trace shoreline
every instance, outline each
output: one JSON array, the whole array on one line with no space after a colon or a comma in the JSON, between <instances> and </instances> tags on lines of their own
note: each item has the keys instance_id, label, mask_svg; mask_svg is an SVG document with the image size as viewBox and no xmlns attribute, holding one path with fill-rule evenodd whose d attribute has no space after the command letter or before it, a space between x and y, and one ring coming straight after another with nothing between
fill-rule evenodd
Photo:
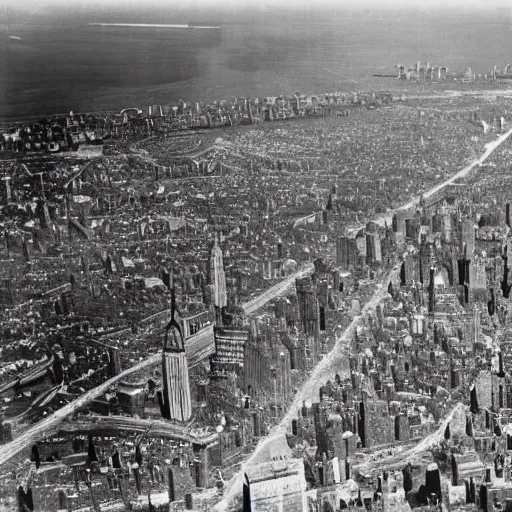
<instances>
[{"instance_id":1,"label":"shoreline","mask_svg":"<svg viewBox=\"0 0 512 512\"><path fill-rule=\"evenodd\" d=\"M405 96L406 100L436 99L464 97L488 97L497 96L512 97L512 88L502 82L496 82L499 84L508 86L505 88L497 88L493 89L487 88L464 90L447 89L443 90L433 90L430 92L409 90L405 91L381 88L377 89L354 89L351 91L335 91L319 93L302 93L307 96L338 95L345 96L362 95L374 93L377 95L382 94L391 94L393 101L392 105L400 102L400 97ZM69 112L55 112L50 114L10 115L0 115L0 129L4 128L11 125L35 122L40 119L49 119L68 116ZM76 113L97 116L101 115L105 116L118 114L127 107L123 107L119 109L108 108L108 109L76 110ZM197 100L188 100L187 103L203 103L224 100L208 100L201 99ZM362 107L351 103L344 104L332 105L347 108ZM239 98L256 99L263 99L263 96L244 96L240 95ZM171 101L167 103L160 103L160 105L171 105L177 101ZM270 98L279 96L268 95ZM451 82L449 86L454 86ZM290 98L294 95L290 93Z\"/></svg>"}]
</instances>

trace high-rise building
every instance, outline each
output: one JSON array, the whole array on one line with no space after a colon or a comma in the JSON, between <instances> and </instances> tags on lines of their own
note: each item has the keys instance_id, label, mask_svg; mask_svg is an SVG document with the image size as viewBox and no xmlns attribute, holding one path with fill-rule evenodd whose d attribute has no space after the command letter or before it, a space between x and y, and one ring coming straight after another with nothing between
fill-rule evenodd
<instances>
[{"instance_id":1,"label":"high-rise building","mask_svg":"<svg viewBox=\"0 0 512 512\"><path fill-rule=\"evenodd\" d=\"M445 239L448 243L451 239L452 229L452 220L451 216L449 212L443 212L441 221L442 227L442 234Z\"/></svg>"},{"instance_id":2,"label":"high-rise building","mask_svg":"<svg viewBox=\"0 0 512 512\"><path fill-rule=\"evenodd\" d=\"M316 293L316 288L310 277L307 277L296 280L297 298L298 296L300 322L306 335L314 337L318 335L319 327L319 311Z\"/></svg>"},{"instance_id":3,"label":"high-rise building","mask_svg":"<svg viewBox=\"0 0 512 512\"><path fill-rule=\"evenodd\" d=\"M313 403L312 407L316 437L317 451L318 455L327 454L329 451L329 439L327 433L328 411L326 407L321 403Z\"/></svg>"},{"instance_id":4,"label":"high-rise building","mask_svg":"<svg viewBox=\"0 0 512 512\"><path fill-rule=\"evenodd\" d=\"M419 267L419 258L415 258L412 254L407 254L403 263L403 277L402 284L407 285L411 285L414 280L415 284L420 282Z\"/></svg>"},{"instance_id":5,"label":"high-rise building","mask_svg":"<svg viewBox=\"0 0 512 512\"><path fill-rule=\"evenodd\" d=\"M429 313L433 313L435 309L435 268L431 266L430 271L430 279L428 287L428 309Z\"/></svg>"},{"instance_id":6,"label":"high-rise building","mask_svg":"<svg viewBox=\"0 0 512 512\"><path fill-rule=\"evenodd\" d=\"M336 261L337 265L341 267L345 267L348 259L348 248L347 237L342 236L337 239L336 244Z\"/></svg>"},{"instance_id":7,"label":"high-rise building","mask_svg":"<svg viewBox=\"0 0 512 512\"><path fill-rule=\"evenodd\" d=\"M243 329L223 328L215 328L214 334L215 338L215 353L211 358L211 366L213 374L218 374L224 372L233 372L237 373L244 368L245 347L249 337L249 332Z\"/></svg>"},{"instance_id":8,"label":"high-rise building","mask_svg":"<svg viewBox=\"0 0 512 512\"><path fill-rule=\"evenodd\" d=\"M218 237L216 234L213 248L212 249L210 257L210 284L212 287L212 296L211 300L216 310L217 321L221 324L222 310L227 306L226 280L224 271L222 250L219 245Z\"/></svg>"},{"instance_id":9,"label":"high-rise building","mask_svg":"<svg viewBox=\"0 0 512 512\"><path fill-rule=\"evenodd\" d=\"M461 229L461 241L463 245L462 249L463 251L465 247L466 256L470 261L473 257L475 246L475 227L474 222L471 218L466 218L460 223Z\"/></svg>"},{"instance_id":10,"label":"high-rise building","mask_svg":"<svg viewBox=\"0 0 512 512\"><path fill-rule=\"evenodd\" d=\"M463 258L458 260L458 285L463 286L462 295L462 304L469 304L470 296L469 292L471 284L471 259L467 256L468 252L467 245L464 246Z\"/></svg>"},{"instance_id":11,"label":"high-rise building","mask_svg":"<svg viewBox=\"0 0 512 512\"><path fill-rule=\"evenodd\" d=\"M373 236L374 252L374 258L376 262L381 262L382 260L382 252L380 236L379 237L378 233L373 233L372 236Z\"/></svg>"},{"instance_id":12,"label":"high-rise building","mask_svg":"<svg viewBox=\"0 0 512 512\"><path fill-rule=\"evenodd\" d=\"M11 176L6 176L1 179L4 181L5 185L4 199L4 203L7 204L11 202L12 198L11 180Z\"/></svg>"},{"instance_id":13,"label":"high-rise building","mask_svg":"<svg viewBox=\"0 0 512 512\"><path fill-rule=\"evenodd\" d=\"M271 510L285 510L289 512L301 512L307 510L305 467L303 459L294 459L284 435L280 434L275 436L269 444L268 451L265 458L270 461L249 466L245 475L246 482L244 486L245 505L244 510L250 510L254 512L261 512Z\"/></svg>"},{"instance_id":14,"label":"high-rise building","mask_svg":"<svg viewBox=\"0 0 512 512\"><path fill-rule=\"evenodd\" d=\"M442 217L440 213L436 213L436 214L432 216L432 223L431 221L432 227L432 232L435 233L441 233L442 229Z\"/></svg>"},{"instance_id":15,"label":"high-rise building","mask_svg":"<svg viewBox=\"0 0 512 512\"><path fill-rule=\"evenodd\" d=\"M279 239L277 243L277 258L279 259L283 259L284 256L284 252L283 243L281 239Z\"/></svg>"},{"instance_id":16,"label":"high-rise building","mask_svg":"<svg viewBox=\"0 0 512 512\"><path fill-rule=\"evenodd\" d=\"M433 265L432 248L432 244L427 243L422 245L421 245L419 253L419 276L421 284L428 284L429 268Z\"/></svg>"},{"instance_id":17,"label":"high-rise building","mask_svg":"<svg viewBox=\"0 0 512 512\"><path fill-rule=\"evenodd\" d=\"M366 254L367 264L371 264L375 262L382 262L381 246L379 234L374 232L375 233L366 233Z\"/></svg>"},{"instance_id":18,"label":"high-rise building","mask_svg":"<svg viewBox=\"0 0 512 512\"><path fill-rule=\"evenodd\" d=\"M366 238L364 234L359 235L355 237L356 249L356 258L358 259L362 258L363 264L366 262L367 253L367 249Z\"/></svg>"},{"instance_id":19,"label":"high-rise building","mask_svg":"<svg viewBox=\"0 0 512 512\"><path fill-rule=\"evenodd\" d=\"M166 328L165 337L165 341L162 358L162 368L163 390L157 393L162 416L166 419L182 422L188 421L192 415L192 411L187 357L185 351L184 341L181 328L175 317L175 291L173 286L172 292L171 315L171 319Z\"/></svg>"},{"instance_id":20,"label":"high-rise building","mask_svg":"<svg viewBox=\"0 0 512 512\"><path fill-rule=\"evenodd\" d=\"M336 253L337 265L343 269L347 269L351 266L357 265L358 255L361 249L357 247L356 239L351 237L346 236L342 236L338 238L336 245Z\"/></svg>"},{"instance_id":21,"label":"high-rise building","mask_svg":"<svg viewBox=\"0 0 512 512\"><path fill-rule=\"evenodd\" d=\"M406 230L406 219L411 218L411 210L399 210L393 215L392 223L393 231L397 233L405 234Z\"/></svg>"}]
</instances>

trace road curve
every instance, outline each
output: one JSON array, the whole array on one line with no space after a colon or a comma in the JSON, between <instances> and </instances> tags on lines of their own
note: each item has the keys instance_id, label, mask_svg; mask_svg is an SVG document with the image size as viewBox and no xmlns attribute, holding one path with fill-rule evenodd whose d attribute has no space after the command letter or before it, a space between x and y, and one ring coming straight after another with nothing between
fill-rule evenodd
<instances>
[{"instance_id":1,"label":"road curve","mask_svg":"<svg viewBox=\"0 0 512 512\"><path fill-rule=\"evenodd\" d=\"M458 179L466 177L474 168L483 164L501 144L507 140L512 134L512 129L501 135L495 140L485 145L486 151L479 157L445 181L435 186L423 195L426 198L430 197ZM402 210L406 210L419 203L421 197L417 197L398 209Z\"/></svg>"},{"instance_id":2,"label":"road curve","mask_svg":"<svg viewBox=\"0 0 512 512\"><path fill-rule=\"evenodd\" d=\"M80 397L56 411L18 435L13 441L0 446L0 466L28 446L44 436L46 431L52 430L77 409L85 405L104 393L113 385L129 375L159 362L161 357L161 352L158 352L98 386L90 390ZM309 264L306 269L294 273L242 306L247 315L252 314L275 298L288 292L297 277L301 277L312 271L313 266ZM186 341L187 355L191 367L195 366L204 358L212 353L213 326L210 326Z\"/></svg>"},{"instance_id":3,"label":"road curve","mask_svg":"<svg viewBox=\"0 0 512 512\"><path fill-rule=\"evenodd\" d=\"M362 319L369 313L373 311L376 307L388 294L387 283L398 275L399 269L395 269L383 275L381 286L377 288L374 294L363 307L360 315L354 317L351 323L337 339L333 349L319 362L301 388L296 394L292 403L289 407L287 412L278 425L272 429L271 433L260 441L244 466L250 466L252 462L257 459L262 450L264 450L270 438L276 433L290 431L291 421L297 417L299 410L304 400L309 405L318 400L320 387L329 379L333 380L337 372L343 378L349 371L347 352L349 342L353 337L357 326L361 325ZM228 484L223 500L216 504L214 511L219 512L227 510L230 499L237 494L242 493L243 475L243 469L231 479Z\"/></svg>"},{"instance_id":4,"label":"road curve","mask_svg":"<svg viewBox=\"0 0 512 512\"><path fill-rule=\"evenodd\" d=\"M364 474L372 469L390 469L404 466L409 462L413 463L418 462L427 451L441 442L444 438L447 425L458 415L465 415L467 407L461 403L457 403L446 415L440 423L438 428L419 442L407 450L401 451L393 455L359 464L354 465L353 469L359 471Z\"/></svg>"},{"instance_id":5,"label":"road curve","mask_svg":"<svg viewBox=\"0 0 512 512\"><path fill-rule=\"evenodd\" d=\"M319 388L326 381L333 378L336 373L348 373L347 345L364 315L373 310L376 306L387 294L387 286L382 286L375 291L371 299L365 304L359 317L355 317L341 336L337 340L331 352L321 360L295 397L286 414L278 425L272 432L270 436L277 431L287 431L290 426L292 419L296 418L299 409L303 401L310 402L318 399ZM430 197L455 181L468 175L474 168L483 164L501 144L507 140L512 134L512 129L486 145L486 151L479 157L448 179L423 194L425 198ZM214 508L215 512L223 512L227 509L230 499L235 495L241 493L243 478L243 467L231 480L228 484L223 500L216 504ZM376 218L375 222L383 224L385 220L389 223L393 213L399 210L408 210L420 202L421 194L412 200L393 211ZM260 441L250 458L246 461L245 465L249 465L262 450L268 442L268 436ZM387 275L387 280L382 280L383 284L397 276L399 271L398 268Z\"/></svg>"},{"instance_id":6,"label":"road curve","mask_svg":"<svg viewBox=\"0 0 512 512\"><path fill-rule=\"evenodd\" d=\"M299 410L304 401L309 405L319 400L319 389L329 379L333 380L336 374L348 373L349 369L348 350L350 341L353 339L357 327L362 324L363 319L370 313L374 312L376 307L388 294L388 284L390 280L394 280L398 276L399 269L389 272L382 276L380 285L376 290L370 300L366 302L361 311L360 315L355 316L349 325L337 339L330 353L323 357L313 370L306 383L296 394L293 401L284 417L276 428L277 431L284 432L288 431L291 425L291 421L297 417Z\"/></svg>"},{"instance_id":7,"label":"road curve","mask_svg":"<svg viewBox=\"0 0 512 512\"><path fill-rule=\"evenodd\" d=\"M161 354L157 353L145 360L109 379L100 385L90 390L80 397L59 409L47 417L18 435L15 439L8 443L0 446L0 465L4 463L41 437L46 431L56 427L60 422L76 410L94 399L108 390L114 384L125 377L160 361Z\"/></svg>"},{"instance_id":8,"label":"road curve","mask_svg":"<svg viewBox=\"0 0 512 512\"><path fill-rule=\"evenodd\" d=\"M462 178L466 177L475 168L482 165L502 143L504 143L512 134L512 129L501 135L495 140L485 145L486 150L481 156L472 161L472 162L449 178L435 186L423 194L417 196L405 204L399 207L395 210L381 215L374 220L382 226L386 222L390 225L394 213L397 211L410 209L419 203L422 196L426 199L440 191L447 186Z\"/></svg>"},{"instance_id":9,"label":"road curve","mask_svg":"<svg viewBox=\"0 0 512 512\"><path fill-rule=\"evenodd\" d=\"M242 305L245 315L250 316L263 307L272 300L287 293L295 284L295 279L303 277L312 272L314 268L312 264L308 264L306 268L290 275L255 298L247 302Z\"/></svg>"},{"instance_id":10,"label":"road curve","mask_svg":"<svg viewBox=\"0 0 512 512\"><path fill-rule=\"evenodd\" d=\"M82 396L58 410L20 434L12 441L0 447L0 465L4 463L41 437L46 431L56 427L62 420L71 414L78 408L86 404L105 392L115 383L129 375L158 362L161 356L157 353L89 391ZM287 413L274 431L285 431L296 414L303 400L310 401L318 396L319 387L326 379L333 378L333 374L347 369L346 344L361 321L361 317L355 317L349 326L336 342L333 349L317 366L297 394ZM441 190L458 179L464 177L476 167L484 163L499 146L512 135L512 129L487 145L485 153L447 180L428 191L424 196L429 197ZM308 272L301 271L296 275L292 275L265 292L260 296L246 303L243 307L247 315L252 314L274 298L285 293L293 285L295 278ZM223 500L217 504L214 510L219 511L226 510L229 498L241 490L242 472L239 472L228 484L227 491ZM363 308L362 315L372 310L387 294L387 287L383 286L377 290ZM260 452L268 438L264 438L258 445L255 451L249 459L247 465ZM398 209L409 209L420 201L420 196L418 196ZM392 278L399 272L395 270L387 277Z\"/></svg>"}]
</instances>

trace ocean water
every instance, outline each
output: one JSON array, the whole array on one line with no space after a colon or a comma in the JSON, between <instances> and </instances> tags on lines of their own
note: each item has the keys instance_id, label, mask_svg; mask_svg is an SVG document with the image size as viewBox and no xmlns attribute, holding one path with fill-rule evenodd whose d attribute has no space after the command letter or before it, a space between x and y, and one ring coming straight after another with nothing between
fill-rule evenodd
<instances>
[{"instance_id":1,"label":"ocean water","mask_svg":"<svg viewBox=\"0 0 512 512\"><path fill-rule=\"evenodd\" d=\"M69 111L115 110L130 106L142 107L152 104L168 104L179 99L194 101L226 98L234 96L262 96L296 92L349 91L371 87L384 88L394 86L393 80L374 80L371 74L393 72L396 63L412 64L418 60L447 65L452 70L465 71L469 66L477 73L489 72L495 65L502 68L511 60L512 32L510 17L494 12L400 11L302 12L284 11L262 12L256 15L234 14L219 30L176 27L152 27L90 26L88 22L100 23L125 22L118 18L73 20L68 17L51 24L32 24L23 20L0 26L0 121L16 117L44 115ZM182 25L184 20L154 19L136 21L141 24Z\"/></svg>"}]
</instances>

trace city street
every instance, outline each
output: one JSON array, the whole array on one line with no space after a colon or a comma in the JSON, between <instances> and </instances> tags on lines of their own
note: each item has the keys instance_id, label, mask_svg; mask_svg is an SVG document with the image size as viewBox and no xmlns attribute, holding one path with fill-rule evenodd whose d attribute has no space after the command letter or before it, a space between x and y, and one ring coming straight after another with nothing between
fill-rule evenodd
<instances>
[{"instance_id":1,"label":"city street","mask_svg":"<svg viewBox=\"0 0 512 512\"><path fill-rule=\"evenodd\" d=\"M107 391L110 387L131 374L160 362L161 358L161 351L145 359L134 366L123 371L119 374L87 392L82 396L61 408L20 434L9 443L0 446L0 464L2 464L58 426L61 422L79 408L84 406ZM189 366L193 367L213 353L214 348L213 339L213 326L209 326L187 340L186 345ZM311 265L309 267L285 278L280 282L242 306L249 316L275 298L287 293L294 284L296 278L302 276L311 271Z\"/></svg>"},{"instance_id":2,"label":"city street","mask_svg":"<svg viewBox=\"0 0 512 512\"><path fill-rule=\"evenodd\" d=\"M315 368L310 376L297 393L286 414L277 427L274 428L270 434L259 442L255 450L244 464L249 465L258 456L275 433L281 431L287 432L291 427L291 421L297 417L298 411L304 401L309 404L318 399L320 387L328 380L333 378L337 372L343 377L348 373L348 364L347 349L357 327L364 316L373 311L387 294L387 283L397 277L399 270L399 266L382 278L372 297L363 307L360 316L356 316L344 332L337 340L335 345L329 354L324 357ZM465 177L476 167L485 162L499 146L512 135L512 128L493 142L488 144L485 153L480 157L445 181L437 185L423 195L427 198L440 191L458 179ZM230 498L241 493L244 472L243 467L240 472L234 476L228 484L223 500L216 505L215 510L219 512L226 510ZM408 460L434 442L438 437L434 434L428 438L424 439L416 448L411 450ZM413 199L396 210L407 210L420 202L420 195ZM379 217L376 221L384 224L385 219L390 225L394 212L388 212L385 217Z\"/></svg>"}]
</instances>

